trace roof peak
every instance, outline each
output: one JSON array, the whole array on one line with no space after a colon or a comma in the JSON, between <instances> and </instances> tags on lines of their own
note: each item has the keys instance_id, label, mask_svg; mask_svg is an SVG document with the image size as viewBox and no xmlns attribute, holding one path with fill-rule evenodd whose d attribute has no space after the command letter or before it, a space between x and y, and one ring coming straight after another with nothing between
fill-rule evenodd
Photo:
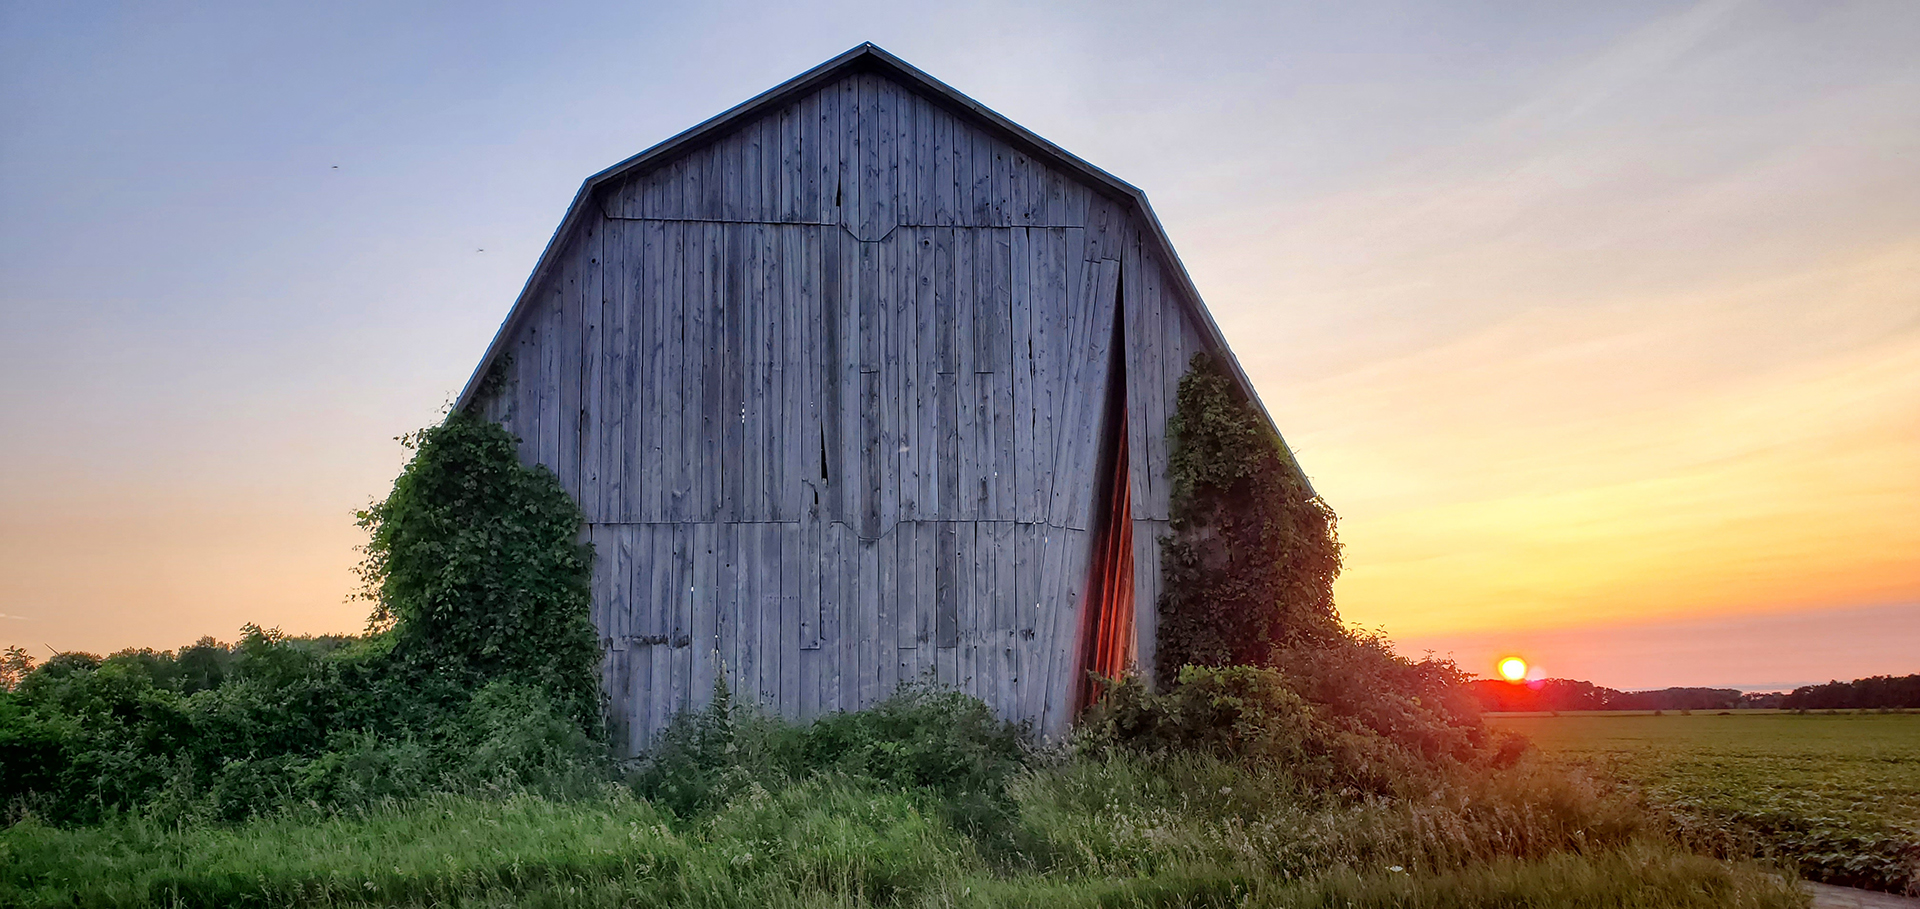
<instances>
[{"instance_id":1,"label":"roof peak","mask_svg":"<svg viewBox=\"0 0 1920 909\"><path fill-rule=\"evenodd\" d=\"M1191 278L1141 190L1043 138L867 40L846 51L676 135L589 177L580 189L481 362L456 401L455 410L468 406L533 290L557 254L562 239L583 214L599 185L669 161L723 137L731 127L851 73L869 66L958 116L965 117L1020 149L1086 182L1089 186L1134 208L1211 344L1222 355L1239 387L1277 433L1278 429L1208 310Z\"/></svg>"},{"instance_id":2,"label":"roof peak","mask_svg":"<svg viewBox=\"0 0 1920 909\"><path fill-rule=\"evenodd\" d=\"M865 41L692 127L591 176L586 182L588 189L693 150L723 135L730 127L855 71L874 69L937 103L951 112L977 122L1010 143L1079 176L1106 194L1127 199L1146 209L1145 195L1136 187L1056 145L889 52L872 41Z\"/></svg>"}]
</instances>

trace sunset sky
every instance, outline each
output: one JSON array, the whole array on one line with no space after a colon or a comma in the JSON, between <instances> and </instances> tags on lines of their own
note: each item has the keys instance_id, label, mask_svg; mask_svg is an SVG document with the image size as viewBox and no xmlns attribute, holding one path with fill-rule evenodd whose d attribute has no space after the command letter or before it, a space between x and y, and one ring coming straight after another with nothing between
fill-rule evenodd
<instances>
[{"instance_id":1,"label":"sunset sky","mask_svg":"<svg viewBox=\"0 0 1920 909\"><path fill-rule=\"evenodd\" d=\"M233 636L244 621L301 632L357 631L353 510L385 492L404 455L392 437L432 421L465 381L583 178L867 39L1148 192L1216 318L1319 490L1340 515L1348 566L1337 592L1345 619L1490 675L1497 656L1520 652L1550 674L1622 688L1709 684L1766 688L1920 669L1920 2L1180 4L805 4L7 4L0 8L0 645L99 652Z\"/></svg>"}]
</instances>

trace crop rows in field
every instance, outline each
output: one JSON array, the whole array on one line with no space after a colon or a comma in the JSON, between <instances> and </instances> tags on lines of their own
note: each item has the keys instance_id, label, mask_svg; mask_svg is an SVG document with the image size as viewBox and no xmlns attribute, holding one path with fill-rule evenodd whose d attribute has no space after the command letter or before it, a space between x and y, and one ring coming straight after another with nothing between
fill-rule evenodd
<instances>
[{"instance_id":1,"label":"crop rows in field","mask_svg":"<svg viewBox=\"0 0 1920 909\"><path fill-rule=\"evenodd\" d=\"M1920 714L1803 714L1722 714L1495 716L1493 722L1530 736L1548 759L1620 779L1643 790L1651 803L1670 810L1685 836L1711 848L1755 852L1792 862L1810 879L1902 892L1920 890Z\"/></svg>"}]
</instances>

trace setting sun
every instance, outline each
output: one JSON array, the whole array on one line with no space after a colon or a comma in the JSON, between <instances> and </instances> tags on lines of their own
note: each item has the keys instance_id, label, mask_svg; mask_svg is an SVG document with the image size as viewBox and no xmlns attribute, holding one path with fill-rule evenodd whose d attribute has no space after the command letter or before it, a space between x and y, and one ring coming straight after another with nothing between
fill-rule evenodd
<instances>
[{"instance_id":1,"label":"setting sun","mask_svg":"<svg viewBox=\"0 0 1920 909\"><path fill-rule=\"evenodd\" d=\"M1498 662L1498 672L1506 681L1517 682L1524 680L1527 676L1528 666L1524 659L1517 657L1506 657Z\"/></svg>"}]
</instances>

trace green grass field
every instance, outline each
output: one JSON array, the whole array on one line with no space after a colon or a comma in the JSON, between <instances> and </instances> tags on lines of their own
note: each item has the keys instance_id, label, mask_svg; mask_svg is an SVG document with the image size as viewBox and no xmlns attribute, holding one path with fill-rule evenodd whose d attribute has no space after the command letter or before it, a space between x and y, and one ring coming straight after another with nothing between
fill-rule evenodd
<instances>
[{"instance_id":1,"label":"green grass field","mask_svg":"<svg viewBox=\"0 0 1920 909\"><path fill-rule=\"evenodd\" d=\"M1748 849L1796 863L1808 878L1897 891L1915 888L1920 857L1920 714L1733 712L1726 713L1495 715L1492 722L1530 737L1550 761L1584 767L1640 787L1652 803L1673 809L1685 836L1707 847L1736 852Z\"/></svg>"}]
</instances>

